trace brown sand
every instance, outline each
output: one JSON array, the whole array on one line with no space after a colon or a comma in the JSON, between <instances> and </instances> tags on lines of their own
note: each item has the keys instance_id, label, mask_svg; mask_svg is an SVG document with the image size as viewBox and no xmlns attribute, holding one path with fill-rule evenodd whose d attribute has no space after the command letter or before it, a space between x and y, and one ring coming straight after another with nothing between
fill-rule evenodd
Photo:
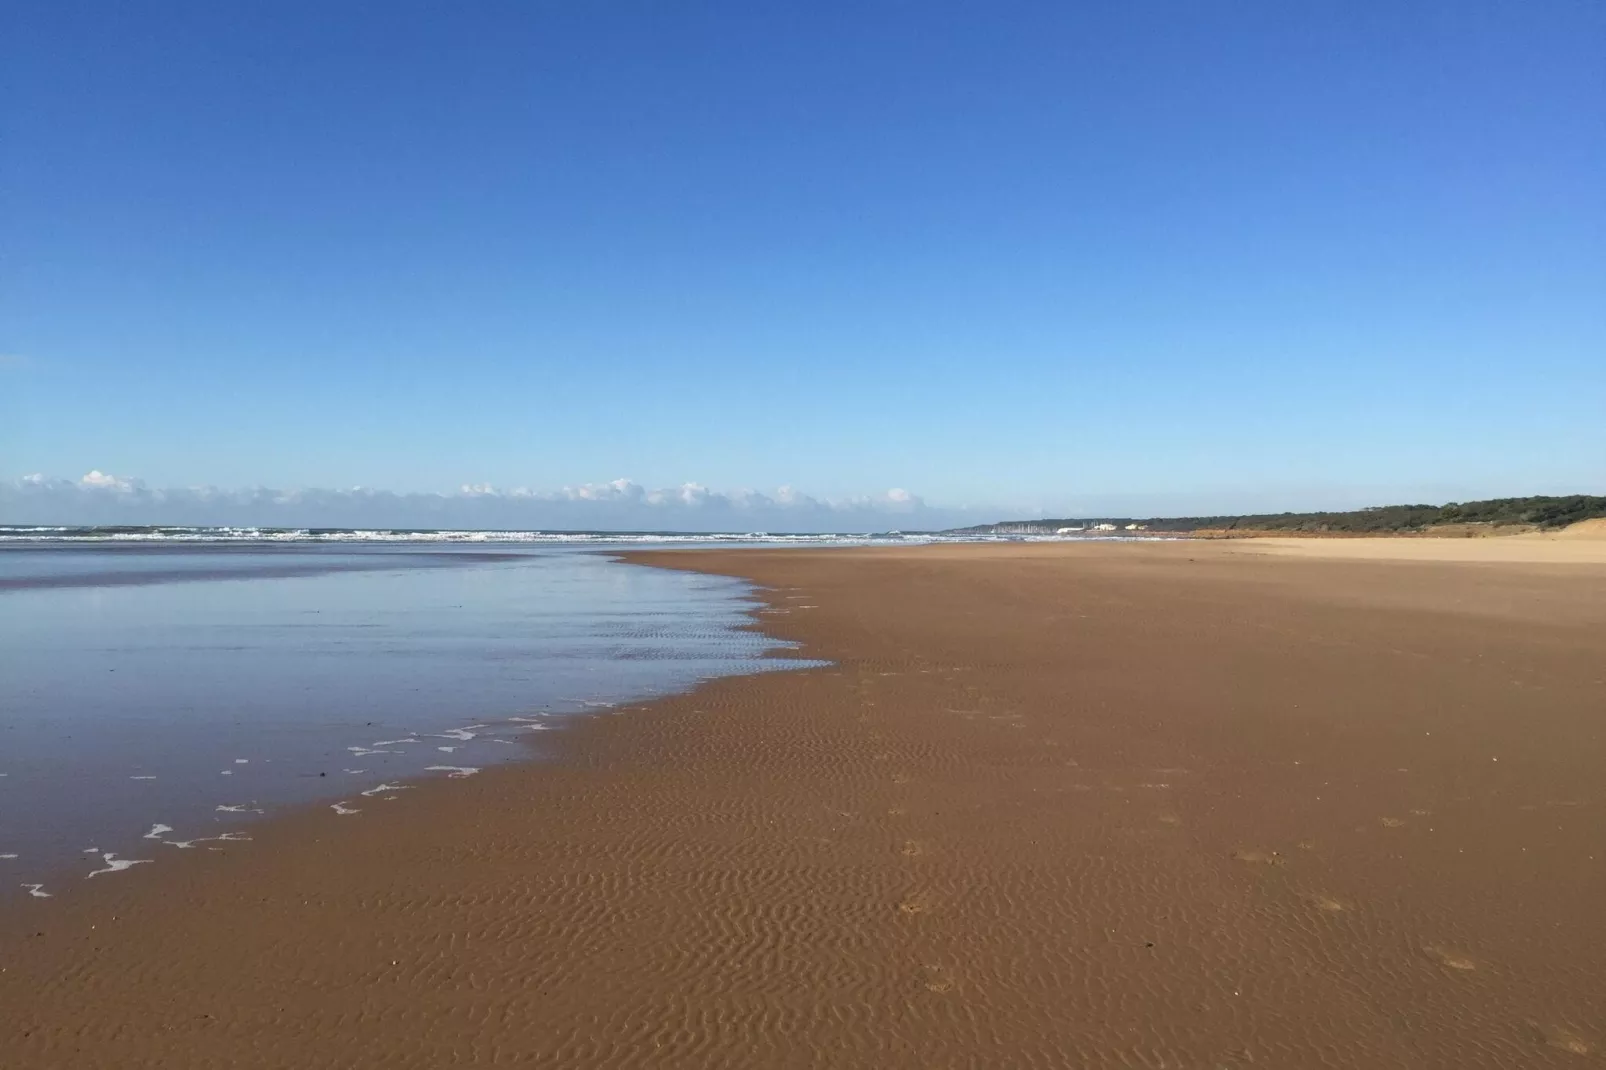
<instances>
[{"instance_id":1,"label":"brown sand","mask_svg":"<svg viewBox=\"0 0 1606 1070\"><path fill-rule=\"evenodd\" d=\"M1211 543L680 553L651 559L750 577L773 587L764 625L837 663L832 669L720 681L687 696L565 732L563 763L498 769L468 781L428 785L347 818L321 811L267 824L253 843L138 868L54 901L16 905L0 917L0 1061L6 1067L765 1067L1582 1067L1602 1064L1606 1012L1606 568L1590 565L1411 563L1280 558Z\"/></svg>"}]
</instances>

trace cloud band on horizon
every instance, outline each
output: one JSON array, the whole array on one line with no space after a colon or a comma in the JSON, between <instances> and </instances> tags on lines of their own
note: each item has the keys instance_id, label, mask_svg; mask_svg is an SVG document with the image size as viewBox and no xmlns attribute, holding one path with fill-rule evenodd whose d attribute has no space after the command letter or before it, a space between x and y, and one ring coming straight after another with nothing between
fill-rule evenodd
<instances>
[{"instance_id":1,"label":"cloud band on horizon","mask_svg":"<svg viewBox=\"0 0 1606 1070\"><path fill-rule=\"evenodd\" d=\"M211 526L449 528L676 531L856 531L947 527L981 520L964 510L934 509L909 491L895 487L879 494L845 499L816 498L784 485L771 494L752 490L716 491L694 481L656 490L627 479L573 485L550 491L465 484L452 493L396 492L359 487L344 490L198 487L153 488L138 479L113 475L96 469L75 481L32 475L0 485L0 524L125 525L156 524Z\"/></svg>"}]
</instances>

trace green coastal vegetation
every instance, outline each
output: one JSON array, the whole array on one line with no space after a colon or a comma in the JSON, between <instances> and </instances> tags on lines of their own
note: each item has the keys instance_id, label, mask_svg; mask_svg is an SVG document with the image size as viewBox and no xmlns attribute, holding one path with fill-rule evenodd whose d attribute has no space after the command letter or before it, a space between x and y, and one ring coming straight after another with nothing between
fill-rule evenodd
<instances>
[{"instance_id":1,"label":"green coastal vegetation","mask_svg":"<svg viewBox=\"0 0 1606 1070\"><path fill-rule=\"evenodd\" d=\"M1586 495L1536 496L1435 505L1421 504L1379 506L1350 511L1151 518L1067 518L1009 522L958 529L965 533L1052 533L1066 529L1099 530L1126 530L1131 527L1152 532L1271 532L1338 535L1501 534L1558 529L1583 520L1606 517L1606 497Z\"/></svg>"}]
</instances>

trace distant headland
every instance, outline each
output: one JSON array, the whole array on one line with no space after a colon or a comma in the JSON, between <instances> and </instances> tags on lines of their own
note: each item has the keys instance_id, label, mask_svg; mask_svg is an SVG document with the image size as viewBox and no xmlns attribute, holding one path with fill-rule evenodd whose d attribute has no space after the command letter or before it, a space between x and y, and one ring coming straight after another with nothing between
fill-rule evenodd
<instances>
[{"instance_id":1,"label":"distant headland","mask_svg":"<svg viewBox=\"0 0 1606 1070\"><path fill-rule=\"evenodd\" d=\"M1009 521L956 529L953 534L1019 534L1102 535L1138 533L1239 537L1268 534L1327 536L1462 536L1509 535L1559 530L1581 522L1606 518L1606 496L1568 495L1493 499L1475 502L1378 506L1349 511L1177 517L1091 517Z\"/></svg>"}]
</instances>

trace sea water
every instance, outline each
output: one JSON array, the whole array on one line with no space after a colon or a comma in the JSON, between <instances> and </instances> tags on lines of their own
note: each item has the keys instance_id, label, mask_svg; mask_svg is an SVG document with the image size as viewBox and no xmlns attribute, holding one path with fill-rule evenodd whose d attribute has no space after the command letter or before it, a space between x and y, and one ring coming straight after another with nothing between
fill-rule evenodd
<instances>
[{"instance_id":1,"label":"sea water","mask_svg":"<svg viewBox=\"0 0 1606 1070\"><path fill-rule=\"evenodd\" d=\"M0 895L56 896L85 878L110 879L132 864L157 865L180 850L221 848L249 837L252 821L294 806L325 805L354 820L424 777L465 777L499 762L540 757L542 735L576 714L603 713L719 676L811 664L784 657L783 645L748 628L754 592L735 579L627 565L595 551L602 538L498 539L467 533L322 533L72 532L13 529L0 544Z\"/></svg>"}]
</instances>

